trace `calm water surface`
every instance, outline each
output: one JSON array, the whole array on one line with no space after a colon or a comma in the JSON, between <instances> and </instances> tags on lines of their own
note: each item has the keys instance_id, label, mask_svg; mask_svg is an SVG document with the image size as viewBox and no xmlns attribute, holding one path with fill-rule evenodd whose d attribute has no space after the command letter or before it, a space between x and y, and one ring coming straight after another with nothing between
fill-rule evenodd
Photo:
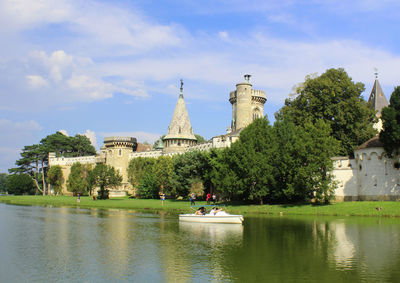
<instances>
[{"instance_id":1,"label":"calm water surface","mask_svg":"<svg viewBox=\"0 0 400 283\"><path fill-rule=\"evenodd\" d=\"M400 219L364 218L264 217L246 217L244 225L179 223L177 215L144 213L121 210L90 210L75 208L55 208L20 206L0 204L0 282L221 282L400 282Z\"/></svg>"}]
</instances>

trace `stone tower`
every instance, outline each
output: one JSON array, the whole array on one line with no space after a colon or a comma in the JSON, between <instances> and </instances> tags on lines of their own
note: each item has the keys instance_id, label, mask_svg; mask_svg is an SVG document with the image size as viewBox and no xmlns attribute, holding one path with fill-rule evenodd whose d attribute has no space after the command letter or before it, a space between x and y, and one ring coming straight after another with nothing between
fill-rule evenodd
<instances>
[{"instance_id":1,"label":"stone tower","mask_svg":"<svg viewBox=\"0 0 400 283\"><path fill-rule=\"evenodd\" d=\"M230 93L230 98L229 100L232 105L232 118L231 127L232 131L234 131L242 129L251 123L254 119L263 117L263 108L266 101L266 95L264 91L252 89L252 85L250 82L250 75L244 75L245 81L236 85L236 90L231 92Z\"/></svg>"},{"instance_id":2,"label":"stone tower","mask_svg":"<svg viewBox=\"0 0 400 283\"><path fill-rule=\"evenodd\" d=\"M185 103L183 95L183 81L181 80L180 94L168 129L168 132L163 139L163 153L169 154L167 153L183 152L188 146L192 146L197 144L197 140L193 132L187 109Z\"/></svg>"},{"instance_id":3,"label":"stone tower","mask_svg":"<svg viewBox=\"0 0 400 283\"><path fill-rule=\"evenodd\" d=\"M104 137L104 144L101 149L101 157L104 158L105 163L112 166L119 171L123 178L122 182L122 186L121 190L114 190L109 192L114 196L119 196L119 193L125 195L125 191L130 187L127 175L127 169L129 164L130 158L131 153L136 150L137 146L137 142L136 138L130 137Z\"/></svg>"},{"instance_id":4,"label":"stone tower","mask_svg":"<svg viewBox=\"0 0 400 283\"><path fill-rule=\"evenodd\" d=\"M379 73L375 72L375 81L369 97L368 102L369 103L371 108L377 111L376 115L378 119L378 122L374 124L374 128L379 132L382 130L383 124L382 126L381 116L381 112L383 108L388 106L390 104L389 103L386 97L383 92L379 82L378 79L378 74Z\"/></svg>"}]
</instances>

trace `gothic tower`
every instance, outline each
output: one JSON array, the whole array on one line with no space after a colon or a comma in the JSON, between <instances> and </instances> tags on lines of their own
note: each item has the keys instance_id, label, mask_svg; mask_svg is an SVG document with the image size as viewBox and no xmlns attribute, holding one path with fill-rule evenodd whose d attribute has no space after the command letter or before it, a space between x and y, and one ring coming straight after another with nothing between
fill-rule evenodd
<instances>
[{"instance_id":1,"label":"gothic tower","mask_svg":"<svg viewBox=\"0 0 400 283\"><path fill-rule=\"evenodd\" d=\"M230 93L230 98L229 100L232 105L232 118L231 127L232 131L234 131L242 129L251 123L254 119L263 117L263 108L266 101L266 95L264 91L252 89L252 84L250 83L250 79L251 75L244 75L245 81L236 85L236 90L231 92Z\"/></svg>"},{"instance_id":2,"label":"gothic tower","mask_svg":"<svg viewBox=\"0 0 400 283\"><path fill-rule=\"evenodd\" d=\"M181 80L180 94L168 129L168 132L163 139L163 152L167 154L169 153L182 152L189 146L197 145L197 140L193 132L187 109L185 103L183 95L183 81Z\"/></svg>"},{"instance_id":3,"label":"gothic tower","mask_svg":"<svg viewBox=\"0 0 400 283\"><path fill-rule=\"evenodd\" d=\"M378 74L376 70L375 75L375 81L369 97L368 102L369 103L371 108L377 111L376 115L378 119L378 122L374 124L374 128L379 132L382 130L381 111L384 107L388 107L389 103L386 97L383 92L379 82L378 79Z\"/></svg>"}]
</instances>

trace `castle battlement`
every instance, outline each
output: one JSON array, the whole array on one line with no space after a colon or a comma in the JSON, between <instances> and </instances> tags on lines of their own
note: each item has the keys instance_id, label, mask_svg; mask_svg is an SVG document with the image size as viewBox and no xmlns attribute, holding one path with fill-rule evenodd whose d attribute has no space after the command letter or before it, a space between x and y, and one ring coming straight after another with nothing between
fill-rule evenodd
<instances>
[{"instance_id":1,"label":"castle battlement","mask_svg":"<svg viewBox=\"0 0 400 283\"><path fill-rule=\"evenodd\" d=\"M113 136L111 137L105 137L104 140L104 145L106 148L115 147L129 147L136 148L137 144L137 142L136 138L131 137Z\"/></svg>"},{"instance_id":2,"label":"castle battlement","mask_svg":"<svg viewBox=\"0 0 400 283\"><path fill-rule=\"evenodd\" d=\"M73 164L78 162L82 164L94 164L96 161L96 156L90 156L70 157L56 157L50 153L49 156L49 165L52 166L56 165L65 166L72 166Z\"/></svg>"}]
</instances>

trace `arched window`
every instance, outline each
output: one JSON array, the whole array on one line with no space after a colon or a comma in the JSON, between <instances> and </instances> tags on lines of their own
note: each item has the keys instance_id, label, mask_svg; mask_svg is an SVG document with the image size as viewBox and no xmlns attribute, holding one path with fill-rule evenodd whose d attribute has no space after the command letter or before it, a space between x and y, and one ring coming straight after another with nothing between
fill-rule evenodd
<instances>
[{"instance_id":1,"label":"arched window","mask_svg":"<svg viewBox=\"0 0 400 283\"><path fill-rule=\"evenodd\" d=\"M259 109L260 108L255 108L253 111L253 116L252 114L253 121L256 119L263 117L261 115L261 113Z\"/></svg>"}]
</instances>

